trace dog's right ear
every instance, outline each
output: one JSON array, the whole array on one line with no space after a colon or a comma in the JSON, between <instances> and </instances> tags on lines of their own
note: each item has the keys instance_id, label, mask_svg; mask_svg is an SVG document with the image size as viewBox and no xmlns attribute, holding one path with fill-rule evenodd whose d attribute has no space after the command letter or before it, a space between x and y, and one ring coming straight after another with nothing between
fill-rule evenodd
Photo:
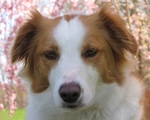
<instances>
[{"instance_id":1,"label":"dog's right ear","mask_svg":"<svg viewBox=\"0 0 150 120\"><path fill-rule=\"evenodd\" d=\"M33 45L34 39L40 26L40 22L42 21L43 17L38 11L34 9L34 10L31 11L31 15L29 19L28 18L27 22L22 25L19 30L15 39L14 44L11 51L11 62L13 63L19 61L23 61L26 65L26 63L28 60L28 59L30 52L29 50L33 49Z\"/></svg>"}]
</instances>

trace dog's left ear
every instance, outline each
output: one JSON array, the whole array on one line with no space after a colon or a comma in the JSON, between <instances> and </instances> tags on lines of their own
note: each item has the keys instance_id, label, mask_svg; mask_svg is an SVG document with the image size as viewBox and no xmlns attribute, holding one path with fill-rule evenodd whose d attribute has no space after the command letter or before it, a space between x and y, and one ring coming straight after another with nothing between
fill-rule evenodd
<instances>
[{"instance_id":1,"label":"dog's left ear","mask_svg":"<svg viewBox=\"0 0 150 120\"><path fill-rule=\"evenodd\" d=\"M36 10L35 9L31 11L31 14L29 19L22 25L18 31L15 39L14 44L11 51L11 59L12 63L19 61L23 61L26 64L29 58L29 55L35 51L32 52L28 50L30 50L34 48L33 46L34 40L35 42L34 37L35 37L37 33L39 28L40 28L40 25L43 20L43 18L41 14Z\"/></svg>"},{"instance_id":2,"label":"dog's left ear","mask_svg":"<svg viewBox=\"0 0 150 120\"><path fill-rule=\"evenodd\" d=\"M100 28L106 31L107 36L109 36L108 40L107 40L110 46L114 53L114 54L119 55L124 54L124 51L127 51L133 54L134 55L136 55L137 51L137 44L135 39L131 33L127 30L124 20L123 21L117 13L116 14L110 3L106 3L102 8L97 14L98 15L97 20L99 28Z\"/></svg>"}]
</instances>

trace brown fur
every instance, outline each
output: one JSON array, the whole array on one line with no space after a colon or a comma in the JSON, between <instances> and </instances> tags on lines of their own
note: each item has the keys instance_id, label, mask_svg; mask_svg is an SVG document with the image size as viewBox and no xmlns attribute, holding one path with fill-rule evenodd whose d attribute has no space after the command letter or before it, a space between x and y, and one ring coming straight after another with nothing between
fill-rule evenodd
<instances>
[{"instance_id":1,"label":"brown fur","mask_svg":"<svg viewBox=\"0 0 150 120\"><path fill-rule=\"evenodd\" d=\"M128 51L134 55L136 54L137 49L137 45L135 41L133 36L127 30L124 22L118 15L112 12L113 10L109 8L111 6L106 5L98 12L92 15L88 16L80 16L79 19L84 23L88 30L87 36L85 36L85 41L83 47L83 51L90 47L96 48L99 51L97 56L91 59L84 59L87 63L93 64L102 75L104 82L108 83L117 82L120 84L122 83L124 79L121 70L126 60L125 56L125 52ZM17 35L15 43L12 50L12 62L19 60L23 60L27 65L29 70L28 74L33 82L32 83L32 87L34 92L41 92L46 89L49 85L47 78L49 72L52 67L57 61L50 61L46 60L43 56L44 51L51 49L52 47L56 49L57 53L59 53L58 47L53 38L54 37L50 37L50 33L58 23L61 18L59 17L52 20L46 18L40 15L39 11L33 11L31 17L20 29ZM74 18L76 15L67 15L63 17L68 21Z\"/></svg>"},{"instance_id":2,"label":"brown fur","mask_svg":"<svg viewBox=\"0 0 150 120\"><path fill-rule=\"evenodd\" d=\"M135 40L131 33L128 31L124 22L115 12L111 12L115 10L110 9L110 5L105 5L100 11L92 15L86 16L80 16L79 18L83 23L86 27L87 33L84 39L84 43L82 49L81 55L87 64L92 64L102 74L103 82L108 83L117 82L121 85L123 83L124 79L123 75L122 70L127 61L126 56L127 51L131 53L132 55L136 55L137 49L137 45ZM32 88L33 92L37 93L42 92L50 85L48 81L48 75L50 71L56 64L58 60L52 61L47 60L43 55L47 50L54 50L60 56L60 51L56 42L52 36L50 31L52 31L59 22L62 17L55 18L54 20L46 18L41 16L39 12L35 10L36 11L32 11L30 19L20 28L17 34L11 55L12 57L12 63L19 61L24 61L26 69L26 74L30 77L32 84ZM150 120L150 114L149 116L150 110L150 90L145 91L145 100L143 96L142 102L144 106L144 111L143 120ZM82 54L89 48L94 48L98 50L98 54L92 58L85 58ZM65 18L68 22L76 16L72 16L67 15Z\"/></svg>"},{"instance_id":3,"label":"brown fur","mask_svg":"<svg viewBox=\"0 0 150 120\"><path fill-rule=\"evenodd\" d=\"M122 83L124 79L121 70L123 66L126 62L126 50L134 55L136 55L137 49L137 45L135 40L131 33L128 31L124 22L116 13L115 13L111 11L115 11L110 8L111 6L109 5L105 5L100 11L88 17L86 16L81 16L80 18L83 22L88 30L87 36L85 38L84 46L86 46L90 46L98 49L99 50L99 54L91 60L91 59L85 61L95 65L102 75L104 82L108 83L117 82L120 84ZM84 51L86 49L83 47Z\"/></svg>"},{"instance_id":4,"label":"brown fur","mask_svg":"<svg viewBox=\"0 0 150 120\"><path fill-rule=\"evenodd\" d=\"M142 100L142 104L144 105L144 112L142 120L150 120L150 87L149 86L145 89L145 93Z\"/></svg>"},{"instance_id":5,"label":"brown fur","mask_svg":"<svg viewBox=\"0 0 150 120\"><path fill-rule=\"evenodd\" d=\"M49 61L43 58L43 54L46 50L53 49L57 49L55 41L54 41L52 36L50 36L50 32L55 27L59 20L57 17L55 20L50 20L42 16L41 15L38 11L35 10L31 12L31 16L28 20L19 30L16 37L14 45L12 49L12 54L11 52L12 59L12 63L16 62L17 61L23 61L24 64L25 62L25 68L26 66L27 70L26 74L31 78L32 82L32 88L34 92L41 92L45 90L49 85L48 78L48 73L50 70L52 66L54 66L55 63Z\"/></svg>"}]
</instances>

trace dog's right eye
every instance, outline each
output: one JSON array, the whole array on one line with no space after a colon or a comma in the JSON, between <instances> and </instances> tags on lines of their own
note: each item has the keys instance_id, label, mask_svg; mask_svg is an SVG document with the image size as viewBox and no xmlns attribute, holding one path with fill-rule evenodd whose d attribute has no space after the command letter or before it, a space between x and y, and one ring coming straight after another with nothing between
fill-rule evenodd
<instances>
[{"instance_id":1,"label":"dog's right eye","mask_svg":"<svg viewBox=\"0 0 150 120\"><path fill-rule=\"evenodd\" d=\"M84 57L89 58L96 56L98 52L98 50L93 48L88 49L84 54Z\"/></svg>"},{"instance_id":2,"label":"dog's right eye","mask_svg":"<svg viewBox=\"0 0 150 120\"><path fill-rule=\"evenodd\" d=\"M48 50L50 51L46 51L44 54L45 58L47 58L49 60L56 60L58 58L58 54L54 51L52 50Z\"/></svg>"}]
</instances>

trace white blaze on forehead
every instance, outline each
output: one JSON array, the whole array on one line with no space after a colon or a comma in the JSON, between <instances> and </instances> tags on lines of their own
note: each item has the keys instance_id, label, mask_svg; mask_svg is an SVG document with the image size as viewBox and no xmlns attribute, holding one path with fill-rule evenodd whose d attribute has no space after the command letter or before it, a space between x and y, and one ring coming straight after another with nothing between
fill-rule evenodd
<instances>
[{"instance_id":1,"label":"white blaze on forehead","mask_svg":"<svg viewBox=\"0 0 150 120\"><path fill-rule=\"evenodd\" d=\"M85 28L81 21L80 21L78 17L76 17L74 18L69 21L68 21L63 18L53 31L54 37L58 44L62 53L67 52L67 54L69 54L69 50L71 54L75 54L71 52L74 52L80 49L82 43L84 38L85 32Z\"/></svg>"},{"instance_id":2,"label":"white blaze on forehead","mask_svg":"<svg viewBox=\"0 0 150 120\"><path fill-rule=\"evenodd\" d=\"M83 72L80 72L85 70L82 70L84 67L83 61L81 57L81 47L84 39L85 33L85 28L81 21L80 21L78 17L77 17L75 18L74 18L69 21L65 20L64 18L60 20L60 22L56 27L53 32L54 36L55 39L57 43L60 50L60 58L58 62L56 67L52 69L51 74L51 75L55 77L55 73L57 74L56 77L59 77L55 80L62 79L60 80L64 79L62 77L64 76L68 76L69 78L69 80L78 79L76 78L78 74ZM70 82L66 79L65 80L66 82Z\"/></svg>"},{"instance_id":3,"label":"white blaze on forehead","mask_svg":"<svg viewBox=\"0 0 150 120\"><path fill-rule=\"evenodd\" d=\"M56 66L52 69L51 70L49 77L49 82L50 80L51 87L53 94L54 98L53 96L56 105L61 106L62 104L62 100L59 95L58 92L60 88L60 86L64 84L65 83L74 82L78 83L83 90L83 91L87 91L81 94L82 103L85 104L89 104L94 94L96 83L98 79L98 75L99 75L97 72L92 66L88 65L85 64L81 56L81 49L84 39L85 33L86 35L86 30L87 30L83 23L82 23L78 17L76 17L68 21L62 18L56 27L53 32L54 38L56 41L60 50L60 58Z\"/></svg>"}]
</instances>

